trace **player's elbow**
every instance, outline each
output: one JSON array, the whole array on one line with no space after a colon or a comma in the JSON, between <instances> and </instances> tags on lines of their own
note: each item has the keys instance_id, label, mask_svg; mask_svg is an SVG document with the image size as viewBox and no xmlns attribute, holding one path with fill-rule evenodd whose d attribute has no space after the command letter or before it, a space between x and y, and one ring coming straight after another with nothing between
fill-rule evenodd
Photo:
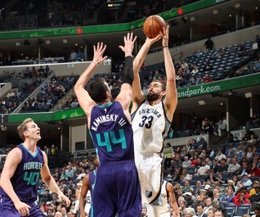
<instances>
[{"instance_id":1,"label":"player's elbow","mask_svg":"<svg viewBox=\"0 0 260 217\"><path fill-rule=\"evenodd\" d=\"M134 72L137 67L137 62L136 57L133 61L133 66Z\"/></svg>"},{"instance_id":2,"label":"player's elbow","mask_svg":"<svg viewBox=\"0 0 260 217\"><path fill-rule=\"evenodd\" d=\"M77 82L74 86L74 92L77 93L78 93L80 89L80 86Z\"/></svg>"},{"instance_id":3,"label":"player's elbow","mask_svg":"<svg viewBox=\"0 0 260 217\"><path fill-rule=\"evenodd\" d=\"M138 106L144 101L144 97L141 93L141 95L134 94L136 95L133 94L132 98L132 102L137 104Z\"/></svg>"},{"instance_id":4,"label":"player's elbow","mask_svg":"<svg viewBox=\"0 0 260 217\"><path fill-rule=\"evenodd\" d=\"M133 95L132 98L132 102L137 103L139 103L140 100L139 99L136 95Z\"/></svg>"},{"instance_id":5,"label":"player's elbow","mask_svg":"<svg viewBox=\"0 0 260 217\"><path fill-rule=\"evenodd\" d=\"M134 59L133 64L133 71L134 75L138 75L139 71L141 67L141 61L139 60Z\"/></svg>"},{"instance_id":6,"label":"player's elbow","mask_svg":"<svg viewBox=\"0 0 260 217\"><path fill-rule=\"evenodd\" d=\"M50 185L51 179L52 178L51 175L47 175L43 177L42 178L43 182L48 186Z\"/></svg>"},{"instance_id":7,"label":"player's elbow","mask_svg":"<svg viewBox=\"0 0 260 217\"><path fill-rule=\"evenodd\" d=\"M78 84L75 84L74 89L75 94L77 97L81 95L80 93L81 93L83 88L82 85Z\"/></svg>"},{"instance_id":8,"label":"player's elbow","mask_svg":"<svg viewBox=\"0 0 260 217\"><path fill-rule=\"evenodd\" d=\"M7 175L3 174L2 173L0 180L0 186L3 187L9 182L10 182L10 179Z\"/></svg>"}]
</instances>

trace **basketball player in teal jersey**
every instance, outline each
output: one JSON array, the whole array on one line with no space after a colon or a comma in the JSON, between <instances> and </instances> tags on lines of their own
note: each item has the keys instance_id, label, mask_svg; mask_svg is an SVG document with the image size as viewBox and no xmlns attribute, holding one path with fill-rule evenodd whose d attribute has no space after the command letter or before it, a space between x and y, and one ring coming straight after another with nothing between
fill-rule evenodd
<instances>
[{"instance_id":1,"label":"basketball player in teal jersey","mask_svg":"<svg viewBox=\"0 0 260 217\"><path fill-rule=\"evenodd\" d=\"M132 97L133 63L132 52L136 38L132 33L128 33L124 38L124 46L119 46L125 55L125 62L122 80L122 84L118 96L113 101L110 89L104 79L98 78L89 81L94 72L98 64L104 61L107 57L103 57L106 47L103 43L98 43L94 48L94 55L92 63L88 67L81 75L75 85L74 89L80 105L86 114L87 118L87 123L95 148L97 149L100 162L96 175L95 187L92 195L93 207L92 212L94 217L113 217L118 213L118 217L137 217L141 215L141 203L140 186L137 172L134 160L134 155L133 132L131 125L131 119L129 109ZM84 88L88 82L87 90Z\"/></svg>"},{"instance_id":2,"label":"basketball player in teal jersey","mask_svg":"<svg viewBox=\"0 0 260 217\"><path fill-rule=\"evenodd\" d=\"M133 104L131 113L132 115L132 125L134 134L135 156L135 160L138 171L141 188L142 198L142 203L149 204L156 200L160 193L162 174L162 153L164 138L168 135L168 130L172 122L173 117L177 104L177 93L175 77L175 70L170 51L168 47L169 39L169 26L167 26L163 33L152 39L147 38L134 60L133 64L134 68L134 80L132 85L133 91ZM140 82L139 71L152 44L162 39L162 44L165 67L166 75L166 83L156 80L152 81L148 88L148 93L146 98L142 91Z\"/></svg>"},{"instance_id":3,"label":"basketball player in teal jersey","mask_svg":"<svg viewBox=\"0 0 260 217\"><path fill-rule=\"evenodd\" d=\"M49 170L47 157L45 153L37 146L37 142L41 139L40 129L36 123L30 118L26 118L18 127L18 135L25 141L10 151L7 156L1 176L0 183L0 217L18 217L22 216L33 217L42 217L44 216L37 203L37 184L40 176L42 177L43 181L50 190L58 194L58 197L66 202L67 206L69 206L70 202L68 198L63 194L57 185Z\"/></svg>"}]
</instances>

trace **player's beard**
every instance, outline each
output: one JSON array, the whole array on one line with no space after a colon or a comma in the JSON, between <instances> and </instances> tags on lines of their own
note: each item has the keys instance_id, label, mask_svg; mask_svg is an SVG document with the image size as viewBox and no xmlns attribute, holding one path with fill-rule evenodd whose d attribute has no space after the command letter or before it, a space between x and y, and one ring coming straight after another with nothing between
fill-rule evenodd
<instances>
[{"instance_id":1,"label":"player's beard","mask_svg":"<svg viewBox=\"0 0 260 217\"><path fill-rule=\"evenodd\" d=\"M152 102L158 99L159 99L159 94L157 93L149 92L147 96L147 100L150 102Z\"/></svg>"}]
</instances>

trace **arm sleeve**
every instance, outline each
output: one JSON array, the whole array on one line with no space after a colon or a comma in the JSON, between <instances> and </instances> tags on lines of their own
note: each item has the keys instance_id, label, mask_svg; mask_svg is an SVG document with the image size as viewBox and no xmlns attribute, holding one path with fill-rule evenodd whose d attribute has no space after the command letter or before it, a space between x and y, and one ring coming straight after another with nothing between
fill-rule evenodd
<instances>
[{"instance_id":1,"label":"arm sleeve","mask_svg":"<svg viewBox=\"0 0 260 217\"><path fill-rule=\"evenodd\" d=\"M123 71L122 81L123 83L127 83L131 85L132 85L133 79L134 79L133 70L133 57L129 56L128 55L125 59L124 72Z\"/></svg>"}]
</instances>

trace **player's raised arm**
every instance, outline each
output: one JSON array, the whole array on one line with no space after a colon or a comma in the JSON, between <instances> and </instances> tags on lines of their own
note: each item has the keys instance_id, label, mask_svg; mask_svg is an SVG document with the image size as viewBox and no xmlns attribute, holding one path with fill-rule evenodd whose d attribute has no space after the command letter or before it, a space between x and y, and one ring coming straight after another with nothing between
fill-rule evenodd
<instances>
[{"instance_id":1,"label":"player's raised arm","mask_svg":"<svg viewBox=\"0 0 260 217\"><path fill-rule=\"evenodd\" d=\"M177 94L176 81L176 77L175 70L170 51L168 46L169 42L169 25L167 25L162 38L162 44L164 57L166 76L166 94L164 103L166 107L166 113L168 120L172 121L173 115L177 106L178 98Z\"/></svg>"},{"instance_id":2,"label":"player's raised arm","mask_svg":"<svg viewBox=\"0 0 260 217\"><path fill-rule=\"evenodd\" d=\"M144 44L142 46L138 53L134 59L133 64L134 75L134 79L132 84L133 92L133 110L135 110L141 103L145 98L141 88L141 85L139 73L141 68L144 63L145 59L150 48L155 42L161 39L161 35L159 35L156 37L151 39L147 37Z\"/></svg>"},{"instance_id":3,"label":"player's raised arm","mask_svg":"<svg viewBox=\"0 0 260 217\"><path fill-rule=\"evenodd\" d=\"M97 45L93 45L94 55L93 60L87 68L81 75L77 81L74 87L74 90L81 108L83 109L87 116L89 116L91 110L95 103L91 98L88 93L85 89L85 86L92 76L98 64L104 61L107 57L108 56L103 56L104 53L106 49L106 45L102 42L98 42Z\"/></svg>"},{"instance_id":4,"label":"player's raised arm","mask_svg":"<svg viewBox=\"0 0 260 217\"><path fill-rule=\"evenodd\" d=\"M133 80L133 60L132 53L136 39L136 36L134 37L133 33L128 33L124 38L124 46L119 46L124 53L125 55L125 62L124 69L122 77L122 83L120 91L116 99L116 100L120 102L122 106L125 111L128 111L132 98L132 87L131 87Z\"/></svg>"}]
</instances>

